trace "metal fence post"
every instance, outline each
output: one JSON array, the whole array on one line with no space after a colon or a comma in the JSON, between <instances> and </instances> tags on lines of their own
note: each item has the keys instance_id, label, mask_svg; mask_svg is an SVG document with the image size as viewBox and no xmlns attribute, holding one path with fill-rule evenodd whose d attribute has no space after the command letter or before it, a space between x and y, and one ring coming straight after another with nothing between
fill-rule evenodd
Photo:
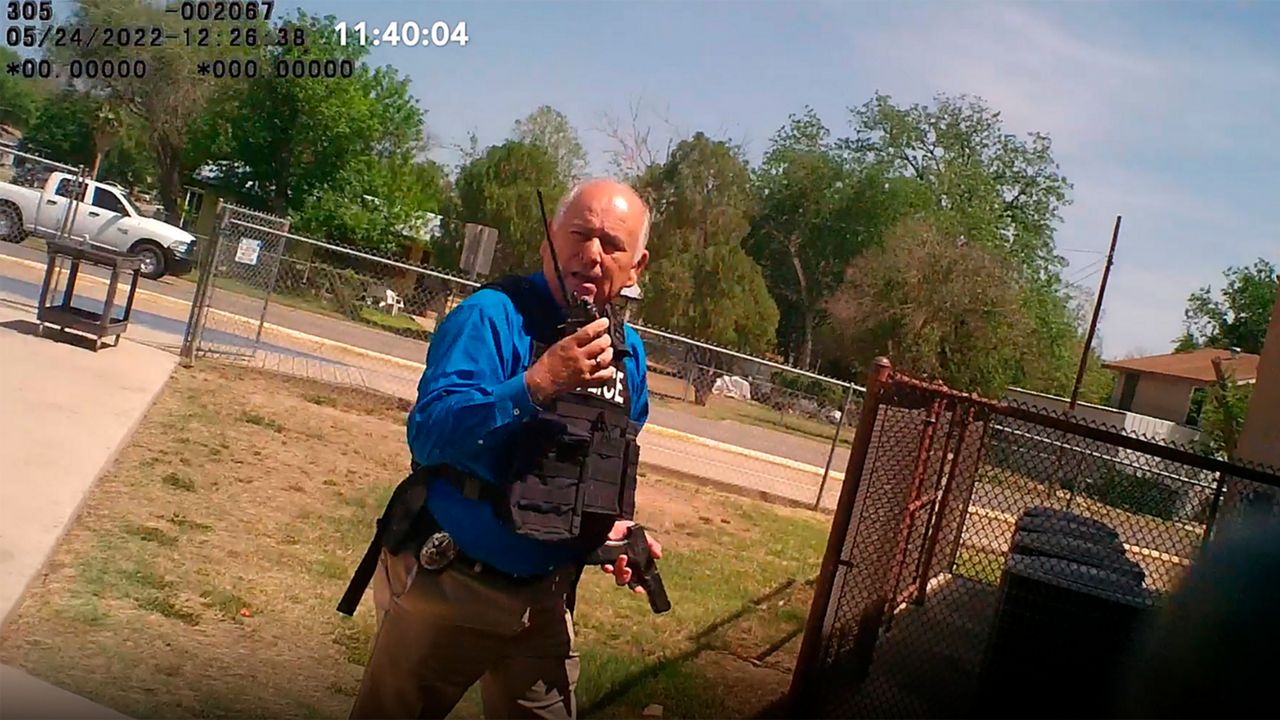
<instances>
[{"instance_id":1,"label":"metal fence post","mask_svg":"<svg viewBox=\"0 0 1280 720\"><path fill-rule=\"evenodd\" d=\"M835 452L838 446L839 434L843 428L844 422L856 385L851 382L847 391L833 438L822 476L813 508L816 511L820 509L821 502L829 475Z\"/></svg>"},{"instance_id":2,"label":"metal fence post","mask_svg":"<svg viewBox=\"0 0 1280 720\"><path fill-rule=\"evenodd\" d=\"M271 275L263 300L263 304L258 322L254 343L255 352L259 347L266 315L271 297L274 292L283 255L288 243L288 237L280 237Z\"/></svg>"},{"instance_id":3,"label":"metal fence post","mask_svg":"<svg viewBox=\"0 0 1280 720\"><path fill-rule=\"evenodd\" d=\"M833 519L820 571L817 579L801 645L793 671L786 702L791 716L802 717L813 714L804 712L803 695L811 686L811 676L823 646L826 617L830 608L836 575L851 524L853 511L877 419L881 390L889 380L892 368L888 358L878 357L869 375L865 396L843 484Z\"/></svg>"},{"instance_id":4,"label":"metal fence post","mask_svg":"<svg viewBox=\"0 0 1280 720\"><path fill-rule=\"evenodd\" d=\"M691 346L687 346L685 352L684 366L685 386L682 392L682 401L687 402L692 402L689 396L692 385L694 368L695 364L693 356L693 350ZM696 401L696 394L694 399Z\"/></svg>"},{"instance_id":5,"label":"metal fence post","mask_svg":"<svg viewBox=\"0 0 1280 720\"><path fill-rule=\"evenodd\" d=\"M220 200L215 213L215 221L205 243L201 244L197 262L198 268L197 278L191 302L191 306L180 353L181 362L184 367L191 367L200 342L203 329L203 320L205 316L218 252L218 247L222 238L221 223L225 210Z\"/></svg>"}]
</instances>

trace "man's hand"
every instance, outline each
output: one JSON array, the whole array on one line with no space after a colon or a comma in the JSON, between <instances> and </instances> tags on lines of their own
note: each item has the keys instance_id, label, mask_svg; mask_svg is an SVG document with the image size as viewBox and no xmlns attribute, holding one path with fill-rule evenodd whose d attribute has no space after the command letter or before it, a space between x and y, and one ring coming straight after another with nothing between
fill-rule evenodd
<instances>
[{"instance_id":1,"label":"man's hand","mask_svg":"<svg viewBox=\"0 0 1280 720\"><path fill-rule=\"evenodd\" d=\"M607 574L613 574L618 585L623 586L630 582L632 573L631 569L627 567L628 557L624 554L618 557L616 564L607 564L601 565L601 570ZM608 535L609 540L620 540L626 537L629 528L636 523L629 521L617 521ZM651 534L646 534L647 544L654 559L660 559L662 546ZM638 593L645 593L644 589L638 586L633 590Z\"/></svg>"},{"instance_id":2,"label":"man's hand","mask_svg":"<svg viewBox=\"0 0 1280 720\"><path fill-rule=\"evenodd\" d=\"M585 326L575 333L556 342L525 373L526 385L535 404L541 405L562 393L586 386L602 386L613 380L616 371L611 365L613 354L611 338L608 334L609 318L603 317Z\"/></svg>"}]
</instances>

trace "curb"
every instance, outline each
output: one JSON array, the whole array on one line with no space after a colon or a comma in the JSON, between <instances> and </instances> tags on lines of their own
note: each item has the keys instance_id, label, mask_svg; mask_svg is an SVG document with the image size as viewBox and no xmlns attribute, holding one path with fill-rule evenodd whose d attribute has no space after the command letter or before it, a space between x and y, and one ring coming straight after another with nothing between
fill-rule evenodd
<instances>
[{"instance_id":1,"label":"curb","mask_svg":"<svg viewBox=\"0 0 1280 720\"><path fill-rule=\"evenodd\" d=\"M295 330L264 321L262 328L298 339L342 349L386 362L400 365L420 372L425 366L424 364L369 350L348 344ZM190 308L192 302L149 290L138 288L136 295L165 301L178 306ZM257 325L258 320L210 307L209 312L235 322L244 322ZM30 260L8 256L0 256L0 261L11 262L44 271L45 266ZM107 280L90 275L81 275L80 280L89 280L104 285L108 284Z\"/></svg>"},{"instance_id":2,"label":"curb","mask_svg":"<svg viewBox=\"0 0 1280 720\"><path fill-rule=\"evenodd\" d=\"M54 557L65 538L80 517L89 498L98 488L103 478L114 465L119 456L132 440L138 429L168 385L177 366L176 361L170 368L164 379L150 396L142 410L134 419L115 446L106 457L92 479L76 502L66 521L59 530L48 553L43 559L38 570L27 580L12 607L8 608L0 618L0 628L4 627L15 618L35 584L47 574L49 562Z\"/></svg>"},{"instance_id":3,"label":"curb","mask_svg":"<svg viewBox=\"0 0 1280 720\"><path fill-rule=\"evenodd\" d=\"M692 442L716 449L734 453L765 462L820 476L824 474L823 468L793 460L694 435L680 431L660 426L647 424L645 430L652 430L658 434L685 441ZM844 474L833 469L828 474L828 478L843 482Z\"/></svg>"},{"instance_id":4,"label":"curb","mask_svg":"<svg viewBox=\"0 0 1280 720\"><path fill-rule=\"evenodd\" d=\"M824 468L773 455L647 423L645 429L673 438L736 454L756 460L812 474L822 477ZM394 363L421 373L426 365L372 351L355 346L268 323L263 323L263 328L302 340L340 349L380 360ZM135 293L189 308L192 303L174 297L139 288ZM210 307L209 311L234 322L257 324L256 320ZM0 260L12 262L43 270L45 266L26 259L3 256ZM833 469L827 476L837 481L843 481L843 473ZM105 286L108 281L85 274L81 279L90 279Z\"/></svg>"}]
</instances>

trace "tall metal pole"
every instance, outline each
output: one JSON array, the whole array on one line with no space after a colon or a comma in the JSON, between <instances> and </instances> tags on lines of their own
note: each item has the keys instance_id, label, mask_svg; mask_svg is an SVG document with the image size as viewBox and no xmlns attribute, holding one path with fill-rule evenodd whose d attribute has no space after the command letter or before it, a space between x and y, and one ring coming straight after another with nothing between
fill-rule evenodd
<instances>
[{"instance_id":1,"label":"tall metal pole","mask_svg":"<svg viewBox=\"0 0 1280 720\"><path fill-rule=\"evenodd\" d=\"M847 391L831 445L813 507L814 512L819 510L829 476L835 452L838 446L839 434L843 428L845 419L847 415L854 391L857 386L851 382Z\"/></svg>"},{"instance_id":2,"label":"tall metal pole","mask_svg":"<svg viewBox=\"0 0 1280 720\"><path fill-rule=\"evenodd\" d=\"M1104 295L1113 261L1121 223L1121 216L1117 216L1115 222L1109 249L1093 311L1092 319L1088 330L1070 399L1068 410L1073 412L1076 407L1088 360L1100 315Z\"/></svg>"}]
</instances>

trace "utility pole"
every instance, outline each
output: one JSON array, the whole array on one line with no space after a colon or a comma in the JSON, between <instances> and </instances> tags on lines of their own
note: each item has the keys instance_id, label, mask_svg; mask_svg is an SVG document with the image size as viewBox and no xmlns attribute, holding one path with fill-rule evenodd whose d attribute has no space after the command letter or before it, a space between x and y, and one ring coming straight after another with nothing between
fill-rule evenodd
<instances>
[{"instance_id":1,"label":"utility pole","mask_svg":"<svg viewBox=\"0 0 1280 720\"><path fill-rule=\"evenodd\" d=\"M1121 223L1121 216L1117 216L1115 222L1109 250L1100 283L1098 294L1096 298L1091 322L1088 330L1069 403L1068 412L1074 412L1083 380L1102 305L1104 295L1113 261Z\"/></svg>"}]
</instances>

